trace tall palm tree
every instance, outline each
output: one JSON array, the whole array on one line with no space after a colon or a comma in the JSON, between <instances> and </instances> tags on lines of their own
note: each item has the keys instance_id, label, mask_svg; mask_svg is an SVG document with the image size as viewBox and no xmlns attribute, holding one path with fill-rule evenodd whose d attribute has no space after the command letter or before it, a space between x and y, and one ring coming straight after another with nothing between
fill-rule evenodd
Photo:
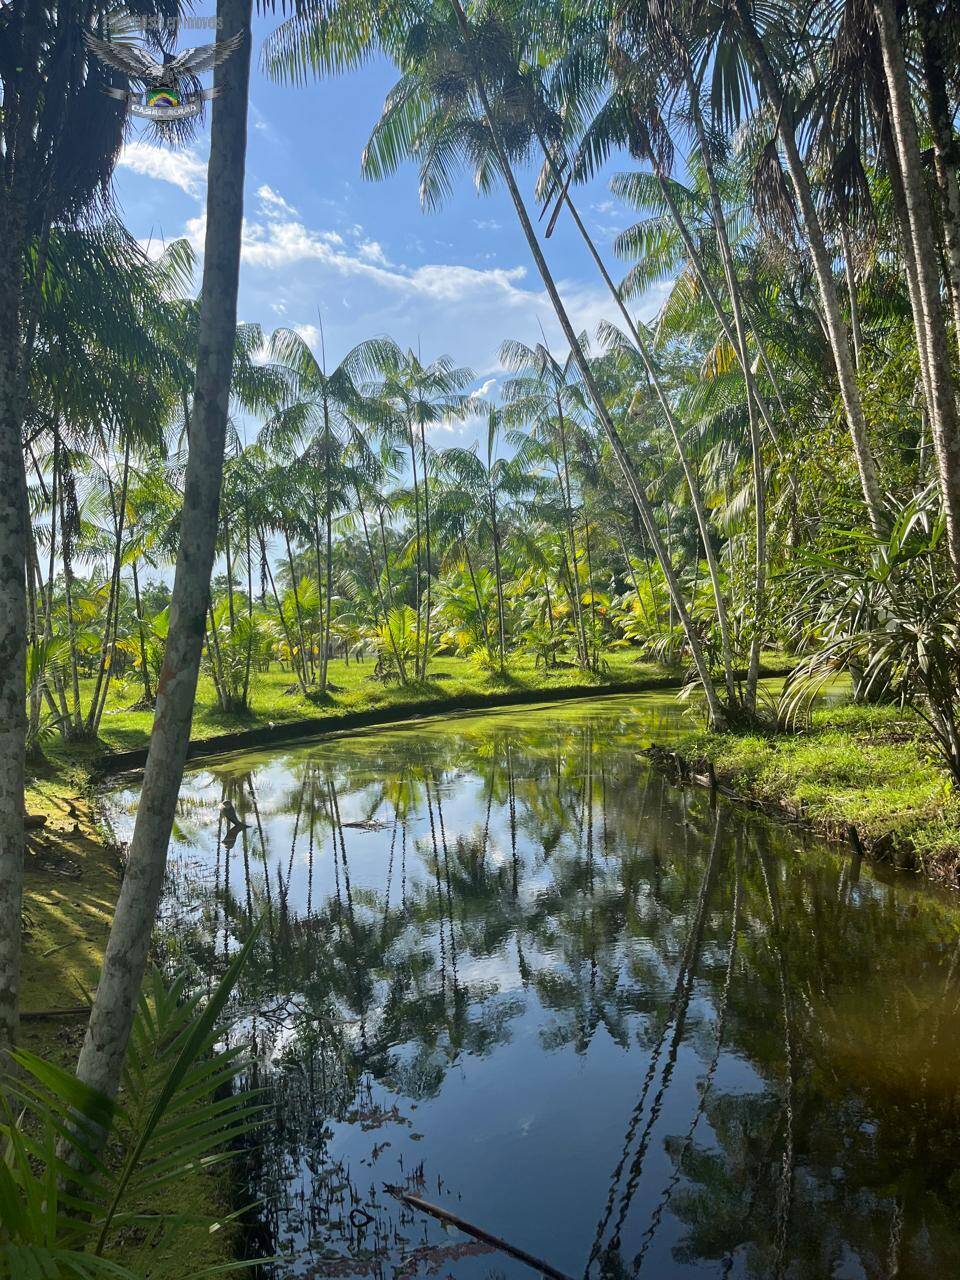
<instances>
[{"instance_id":1,"label":"tall palm tree","mask_svg":"<svg viewBox=\"0 0 960 1280\"><path fill-rule=\"evenodd\" d=\"M480 547L488 543L492 551L497 605L497 634L500 668L504 670L506 659L506 634L503 563L504 527L518 501L531 490L535 480L531 473L533 437L517 432L509 437L516 448L510 457L501 456L497 449L504 411L491 406L488 410L484 457L477 449L447 448L440 456L441 470L455 479L461 490L457 507L459 514L457 544L462 547L479 609L480 603L470 549L471 543Z\"/></svg>"},{"instance_id":2,"label":"tall palm tree","mask_svg":"<svg viewBox=\"0 0 960 1280\"><path fill-rule=\"evenodd\" d=\"M207 219L197 367L194 388L181 532L164 665L157 687L157 708L134 831L100 978L77 1068L78 1079L112 1098L116 1094L142 981L164 878L166 856L189 739L216 545L219 501L236 330L251 41L252 0L218 0L219 39L241 38L238 49L216 69L207 196Z\"/></svg>"},{"instance_id":3,"label":"tall palm tree","mask_svg":"<svg viewBox=\"0 0 960 1280\"><path fill-rule=\"evenodd\" d=\"M571 591L571 604L574 612L578 658L582 666L589 665L589 650L581 600L580 561L574 526L574 509L571 479L569 434L572 425L580 420L587 408L582 386L576 376L572 351L562 363L553 356L545 342L532 347L520 342L508 341L501 345L500 360L514 375L503 387L506 420L515 426L530 425L536 438L552 453L556 469L569 548Z\"/></svg>"},{"instance_id":4,"label":"tall palm tree","mask_svg":"<svg viewBox=\"0 0 960 1280\"><path fill-rule=\"evenodd\" d=\"M28 624L26 566L29 558L30 531L22 436L26 414L30 364L41 297L40 285L54 225L73 222L109 193L110 175L123 137L124 111L103 90L113 82L112 72L86 54L79 35L86 23L98 21L111 7L82 0L67 0L51 9L35 2L5 9L0 17L0 76L3 110L0 119L0 472L5 478L0 490L0 868L0 1055L4 1055L17 1034L23 850L23 798L26 719L25 677ZM146 5L141 12L174 19L178 8L169 0ZM33 263L33 286L27 268Z\"/></svg>"},{"instance_id":5,"label":"tall palm tree","mask_svg":"<svg viewBox=\"0 0 960 1280\"><path fill-rule=\"evenodd\" d=\"M362 419L366 411L359 389L392 354L393 345L389 340L371 339L356 346L328 373L322 328L320 359L296 330L280 328L272 336L269 346L274 368L286 382L284 403L267 421L260 436L265 446L287 463L298 457L316 479L313 508L317 522L322 518L324 526L323 574L319 560L319 527L316 532L318 584L323 583L324 614L323 637L320 648L319 688L322 693L327 689L333 594L333 526L335 510L344 504L343 452L348 446L362 441Z\"/></svg>"},{"instance_id":6,"label":"tall palm tree","mask_svg":"<svg viewBox=\"0 0 960 1280\"><path fill-rule=\"evenodd\" d=\"M418 353L389 344L381 352L375 380L367 388L372 400L382 406L377 417L381 432L395 441L402 441L409 451L412 477L415 523L414 550L417 568L417 656L415 677L421 681L426 679L430 652L433 566L430 500L430 454L427 444L427 429L464 416L469 410L468 386L475 380L471 369L456 366L449 356L441 356L425 365ZM421 554L421 511L423 547Z\"/></svg>"}]
</instances>

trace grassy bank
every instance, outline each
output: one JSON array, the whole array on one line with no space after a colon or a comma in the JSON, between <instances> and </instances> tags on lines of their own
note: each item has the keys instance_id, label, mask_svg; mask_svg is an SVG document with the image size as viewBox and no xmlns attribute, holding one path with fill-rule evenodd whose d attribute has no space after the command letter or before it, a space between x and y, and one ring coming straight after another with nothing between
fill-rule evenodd
<instances>
[{"instance_id":1,"label":"grassy bank","mask_svg":"<svg viewBox=\"0 0 960 1280\"><path fill-rule=\"evenodd\" d=\"M613 651L608 655L606 669L597 676L571 664L548 670L535 667L531 658L512 657L506 674L484 668L470 660L442 656L432 660L427 681L403 685L382 683L373 677L373 664L332 660L328 693L305 696L289 671L277 669L256 674L252 680L249 710L243 713L226 713L218 707L211 678L200 676L191 737L198 741L271 723L280 724L306 719L325 719L383 708L396 708L399 714L435 700L517 693L542 692L545 696L554 691L586 686L598 688L662 679L666 673L658 664L638 660L634 651ZM134 688L113 685L101 725L102 747L115 751L135 749L146 746L152 722L152 710L128 710L138 694ZM85 706L91 692L81 682L81 692Z\"/></svg>"},{"instance_id":2,"label":"grassy bank","mask_svg":"<svg viewBox=\"0 0 960 1280\"><path fill-rule=\"evenodd\" d=\"M895 707L858 706L848 703L824 706L814 712L809 726L794 734L710 733L692 728L676 742L676 751L697 769L712 761L718 781L734 792L802 820L831 838L849 838L849 827L854 827L865 850L875 857L955 886L960 876L960 798L923 739L923 726L916 716Z\"/></svg>"}]
</instances>

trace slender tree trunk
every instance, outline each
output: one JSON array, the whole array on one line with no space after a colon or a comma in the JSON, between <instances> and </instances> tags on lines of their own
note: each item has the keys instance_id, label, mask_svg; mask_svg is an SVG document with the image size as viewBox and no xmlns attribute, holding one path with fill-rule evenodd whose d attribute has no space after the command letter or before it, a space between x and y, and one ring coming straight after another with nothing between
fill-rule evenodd
<instances>
[{"instance_id":1,"label":"slender tree trunk","mask_svg":"<svg viewBox=\"0 0 960 1280\"><path fill-rule=\"evenodd\" d=\"M236 618L233 584L233 561L229 513L225 506L223 517L224 544L226 567L228 606L228 614L230 621L231 633L236 626Z\"/></svg>"},{"instance_id":2,"label":"slender tree trunk","mask_svg":"<svg viewBox=\"0 0 960 1280\"><path fill-rule=\"evenodd\" d=\"M590 365L567 313L541 249L517 183L487 96L486 88L474 48L471 30L460 0L449 0L473 64L474 80L501 172L532 255L587 391L647 530L648 536L663 570L671 596L681 620L696 670L705 694L711 724L718 726L724 723L724 715L700 641L682 597L679 584L657 529L654 514L642 484L607 408Z\"/></svg>"},{"instance_id":3,"label":"slender tree trunk","mask_svg":"<svg viewBox=\"0 0 960 1280\"><path fill-rule=\"evenodd\" d=\"M70 663L72 712L70 720L69 737L80 736L83 730L79 683L79 659L73 603L73 581L72 554L73 530L71 526L72 512L68 507L65 491L68 487L72 496L74 492L74 477L62 475L60 498L61 541L64 582L65 605Z\"/></svg>"},{"instance_id":4,"label":"slender tree trunk","mask_svg":"<svg viewBox=\"0 0 960 1280\"><path fill-rule=\"evenodd\" d=\"M149 670L144 629L144 622L136 561L135 557L132 563L132 574L135 608L136 609L142 680L144 692L144 702L152 706L153 698L150 682Z\"/></svg>"},{"instance_id":5,"label":"slender tree trunk","mask_svg":"<svg viewBox=\"0 0 960 1280\"><path fill-rule=\"evenodd\" d=\"M893 0L873 0L889 99L891 128L902 177L917 268L923 325L916 338L926 347L931 398L929 406L932 435L947 529L947 538L954 575L960 581L960 427L946 321L942 304L938 252L930 204L923 173L917 125Z\"/></svg>"},{"instance_id":6,"label":"slender tree trunk","mask_svg":"<svg viewBox=\"0 0 960 1280\"><path fill-rule=\"evenodd\" d=\"M942 21L933 0L920 0L915 6L919 27L924 78L930 125L934 146L934 161L940 196L945 254L954 325L954 342L960 342L960 189L957 176L956 143L953 121L954 113L950 103L943 55L944 47Z\"/></svg>"},{"instance_id":7,"label":"slender tree trunk","mask_svg":"<svg viewBox=\"0 0 960 1280\"><path fill-rule=\"evenodd\" d=\"M414 496L415 516L415 563L416 567L415 596L415 656L415 681L420 679L421 602L422 588L421 531L419 485L416 455L416 445L413 425L408 415L408 424Z\"/></svg>"},{"instance_id":8,"label":"slender tree trunk","mask_svg":"<svg viewBox=\"0 0 960 1280\"><path fill-rule=\"evenodd\" d=\"M113 561L106 619L97 678L87 720L86 735L93 738L97 735L112 675L113 646L119 614L122 558L122 539L124 534L129 476L130 448L129 440L125 447L119 503L116 499L112 481L108 476L115 529Z\"/></svg>"},{"instance_id":9,"label":"slender tree trunk","mask_svg":"<svg viewBox=\"0 0 960 1280\"><path fill-rule=\"evenodd\" d=\"M488 499L490 508L498 609L498 626L500 659L501 671L505 666L505 615L502 570L500 554L500 538L496 499L495 492L491 488L488 492Z\"/></svg>"},{"instance_id":10,"label":"slender tree trunk","mask_svg":"<svg viewBox=\"0 0 960 1280\"><path fill-rule=\"evenodd\" d=\"M469 547L469 539L465 537L463 541L463 547L473 594L483 632L483 642L489 656L492 660L492 654L489 633L487 612L481 597L474 569L472 556Z\"/></svg>"},{"instance_id":11,"label":"slender tree trunk","mask_svg":"<svg viewBox=\"0 0 960 1280\"><path fill-rule=\"evenodd\" d=\"M207 631L207 652L210 659L212 677L221 710L227 712L231 710L230 700L215 614L214 603L211 598L207 613L208 622Z\"/></svg>"},{"instance_id":12,"label":"slender tree trunk","mask_svg":"<svg viewBox=\"0 0 960 1280\"><path fill-rule=\"evenodd\" d=\"M755 498L755 553L753 595L754 615L745 692L745 710L750 716L755 715L762 637L766 608L766 497L762 446L757 415L762 415L775 442L776 435L766 407L759 393L750 363L747 331L738 276L728 235L720 191L710 154L709 145L700 110L697 87L688 68L687 88L710 195L711 213L733 317L733 344L743 372L747 398L748 420Z\"/></svg>"},{"instance_id":13,"label":"slender tree trunk","mask_svg":"<svg viewBox=\"0 0 960 1280\"><path fill-rule=\"evenodd\" d=\"M251 524L250 520L249 505L245 498L244 506L245 528L245 540L247 575L247 611L248 631L242 692L241 705L244 710L248 708L254 636L253 608Z\"/></svg>"},{"instance_id":14,"label":"slender tree trunk","mask_svg":"<svg viewBox=\"0 0 960 1280\"><path fill-rule=\"evenodd\" d=\"M326 541L325 550L326 612L325 627L321 631L321 692L326 690L332 619L332 522L331 439L328 398L325 392L323 399L325 469L325 523Z\"/></svg>"},{"instance_id":15,"label":"slender tree trunk","mask_svg":"<svg viewBox=\"0 0 960 1280\"><path fill-rule=\"evenodd\" d=\"M421 679L426 681L429 652L431 617L432 566L431 529L428 466L424 425L420 422L420 435L422 462L422 479L424 506L424 523L426 570L426 580L423 643L423 653Z\"/></svg>"},{"instance_id":16,"label":"slender tree trunk","mask_svg":"<svg viewBox=\"0 0 960 1280\"><path fill-rule=\"evenodd\" d=\"M849 343L833 275L832 255L828 249L806 169L798 149L792 113L784 98L779 79L754 24L749 0L734 0L735 18L768 100L777 117L777 125L791 180L805 225L822 302L828 338L833 356L864 499L872 528L876 534L882 534L884 527L883 502Z\"/></svg>"},{"instance_id":17,"label":"slender tree trunk","mask_svg":"<svg viewBox=\"0 0 960 1280\"><path fill-rule=\"evenodd\" d=\"M667 395L662 385L651 353L639 325L635 322L581 218L571 198L567 194L566 203L569 211L626 323L641 358L649 385L654 393L670 432L684 476L704 546L711 580L720 635L725 686L730 704L736 700L732 641L726 602L721 583L719 569L709 533L709 521L696 473L689 458L680 428Z\"/></svg>"},{"instance_id":18,"label":"slender tree trunk","mask_svg":"<svg viewBox=\"0 0 960 1280\"><path fill-rule=\"evenodd\" d=\"M23 411L20 371L20 309L22 286L22 229L11 224L13 212L4 201L0 206L0 442L0 608L0 1076L6 1067L6 1053L16 1042L18 1030L24 842L24 789L27 722L26 698L27 617L26 568L29 522L27 489L21 438Z\"/></svg>"},{"instance_id":19,"label":"slender tree trunk","mask_svg":"<svg viewBox=\"0 0 960 1280\"><path fill-rule=\"evenodd\" d=\"M275 581L266 552L264 535L261 529L259 535L262 559L267 571L268 578L278 615L290 655L291 663L291 669L303 693L307 694L307 685L303 675L303 669L297 661L294 652L294 640L282 608Z\"/></svg>"},{"instance_id":20,"label":"slender tree trunk","mask_svg":"<svg viewBox=\"0 0 960 1280\"><path fill-rule=\"evenodd\" d=\"M614 526L619 547L628 571L633 588L645 622L649 626L649 617L639 586L635 569L627 549L618 518L614 517Z\"/></svg>"},{"instance_id":21,"label":"slender tree trunk","mask_svg":"<svg viewBox=\"0 0 960 1280\"><path fill-rule=\"evenodd\" d=\"M561 488L570 549L571 602L573 606L577 640L578 659L581 666L589 665L588 646L582 608L579 577L579 561L572 504L572 492L566 436L565 418L559 394L556 399L562 468L561 479Z\"/></svg>"},{"instance_id":22,"label":"slender tree trunk","mask_svg":"<svg viewBox=\"0 0 960 1280\"><path fill-rule=\"evenodd\" d=\"M843 249L844 265L850 315L850 324L856 372L860 374L863 358L862 349L863 345L860 321L860 313L856 275L853 257L853 248L849 226L845 218L841 217L841 241Z\"/></svg>"},{"instance_id":23,"label":"slender tree trunk","mask_svg":"<svg viewBox=\"0 0 960 1280\"><path fill-rule=\"evenodd\" d=\"M311 667L308 663L308 655L294 559L288 531L286 523L282 521L283 530L295 609L299 642L299 663L302 670L304 687L311 682Z\"/></svg>"},{"instance_id":24,"label":"slender tree trunk","mask_svg":"<svg viewBox=\"0 0 960 1280\"><path fill-rule=\"evenodd\" d=\"M314 557L316 564L316 594L320 604L320 644L323 645L326 632L326 606L329 602L324 599L325 594L324 583L324 557L320 547L322 539L320 533L320 519L314 508Z\"/></svg>"},{"instance_id":25,"label":"slender tree trunk","mask_svg":"<svg viewBox=\"0 0 960 1280\"><path fill-rule=\"evenodd\" d=\"M389 615L389 610L384 596L362 500L358 486L354 482L354 490L356 495L373 582L390 645L398 666L398 670L402 683L406 683L405 665L397 645Z\"/></svg>"},{"instance_id":26,"label":"slender tree trunk","mask_svg":"<svg viewBox=\"0 0 960 1280\"><path fill-rule=\"evenodd\" d=\"M143 977L164 878L167 851L188 745L214 557L235 333L243 202L250 48L251 0L218 0L219 40L243 32L241 46L215 70L207 203L207 222L197 365L179 551L171 605L171 618L163 670L158 684L156 712L135 827L102 970L77 1071L80 1080L112 1098L116 1094Z\"/></svg>"}]
</instances>

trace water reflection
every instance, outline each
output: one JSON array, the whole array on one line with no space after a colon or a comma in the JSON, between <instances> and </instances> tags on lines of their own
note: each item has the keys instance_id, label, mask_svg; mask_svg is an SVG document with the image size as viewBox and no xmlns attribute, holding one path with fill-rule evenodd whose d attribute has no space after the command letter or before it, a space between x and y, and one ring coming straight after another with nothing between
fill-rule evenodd
<instances>
[{"instance_id":1,"label":"water reflection","mask_svg":"<svg viewBox=\"0 0 960 1280\"><path fill-rule=\"evenodd\" d=\"M250 1250L284 1255L276 1276L522 1276L526 1269L400 1205L383 1188L404 1185L576 1276L913 1277L960 1274L957 1033L960 1028L960 933L952 902L901 882L885 884L833 852L700 793L672 787L646 766L638 747L671 727L661 704L613 699L584 708L475 718L223 761L186 778L171 863L165 937L175 956L188 955L209 979L260 914L267 923L242 992L256 1065L252 1084L269 1086L270 1118L247 1174L251 1194L263 1200ZM118 823L130 822L135 794L117 794ZM223 804L230 801L243 825L229 831Z\"/></svg>"}]
</instances>

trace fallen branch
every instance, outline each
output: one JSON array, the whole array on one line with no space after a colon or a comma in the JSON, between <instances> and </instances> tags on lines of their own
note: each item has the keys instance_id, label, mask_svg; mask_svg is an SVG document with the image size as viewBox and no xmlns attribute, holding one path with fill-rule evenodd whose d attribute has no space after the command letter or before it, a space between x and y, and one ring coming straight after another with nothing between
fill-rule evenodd
<instances>
[{"instance_id":1,"label":"fallen branch","mask_svg":"<svg viewBox=\"0 0 960 1280\"><path fill-rule=\"evenodd\" d=\"M573 1280L570 1276L533 1255L470 1223L452 1212L431 1203L396 1186L385 1184L385 1190L391 1195L412 1208L429 1215L444 1223L453 1226L476 1239L492 1246L527 1265L553 1280Z\"/></svg>"}]
</instances>

